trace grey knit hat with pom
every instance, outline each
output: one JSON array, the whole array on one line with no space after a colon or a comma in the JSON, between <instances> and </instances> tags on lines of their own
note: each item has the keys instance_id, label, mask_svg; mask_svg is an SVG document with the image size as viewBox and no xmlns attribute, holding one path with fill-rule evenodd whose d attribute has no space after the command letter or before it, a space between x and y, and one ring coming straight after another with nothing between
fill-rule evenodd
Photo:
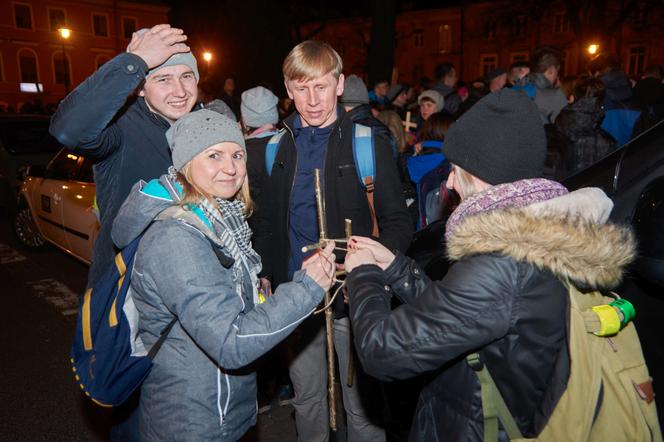
<instances>
[{"instance_id":1,"label":"grey knit hat with pom","mask_svg":"<svg viewBox=\"0 0 664 442\"><path fill-rule=\"evenodd\" d=\"M179 171L198 154L213 145L224 142L231 142L237 144L246 150L245 142L237 123L226 116L212 110L202 109L187 114L176 121L166 132L166 137L172 153L172 158L175 169Z\"/></svg>"}]
</instances>

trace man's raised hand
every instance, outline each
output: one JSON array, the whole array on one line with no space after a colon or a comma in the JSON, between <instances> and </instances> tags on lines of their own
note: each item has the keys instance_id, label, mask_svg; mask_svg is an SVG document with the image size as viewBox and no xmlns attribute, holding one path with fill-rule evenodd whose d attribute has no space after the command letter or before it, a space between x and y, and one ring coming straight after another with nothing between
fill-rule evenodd
<instances>
[{"instance_id":1,"label":"man's raised hand","mask_svg":"<svg viewBox=\"0 0 664 442\"><path fill-rule=\"evenodd\" d=\"M142 58L146 63L150 69L160 65L173 55L179 53L189 52L190 48L184 42L188 39L181 28L173 28L168 24L160 24L146 30L140 30L133 33L132 38L127 48L127 52L134 54Z\"/></svg>"}]
</instances>

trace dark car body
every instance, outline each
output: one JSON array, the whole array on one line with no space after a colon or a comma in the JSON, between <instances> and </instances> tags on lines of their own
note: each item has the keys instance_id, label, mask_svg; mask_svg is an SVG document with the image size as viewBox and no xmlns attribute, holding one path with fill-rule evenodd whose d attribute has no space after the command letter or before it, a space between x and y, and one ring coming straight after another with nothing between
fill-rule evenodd
<instances>
[{"instance_id":1,"label":"dark car body","mask_svg":"<svg viewBox=\"0 0 664 442\"><path fill-rule=\"evenodd\" d=\"M22 172L25 166L46 165L57 151L62 147L48 132L50 117L42 115L6 114L0 116L0 207L8 207L12 208L15 202L18 189L23 179Z\"/></svg>"}]
</instances>

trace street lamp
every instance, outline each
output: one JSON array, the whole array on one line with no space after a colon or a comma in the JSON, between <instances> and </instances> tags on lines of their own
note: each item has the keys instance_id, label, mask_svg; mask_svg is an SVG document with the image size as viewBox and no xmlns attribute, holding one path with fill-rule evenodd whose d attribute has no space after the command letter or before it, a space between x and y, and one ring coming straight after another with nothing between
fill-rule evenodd
<instances>
[{"instance_id":1,"label":"street lamp","mask_svg":"<svg viewBox=\"0 0 664 442\"><path fill-rule=\"evenodd\" d=\"M202 55L206 63L206 77L209 77L210 67L210 63L213 57L213 55L211 52L207 51L204 51Z\"/></svg>"},{"instance_id":2,"label":"street lamp","mask_svg":"<svg viewBox=\"0 0 664 442\"><path fill-rule=\"evenodd\" d=\"M58 31L62 40L62 55L63 61L62 59L63 73L64 77L63 78L65 89L65 95L69 95L69 72L68 65L66 57L65 48L65 44L67 40L71 37L71 29L64 27L58 29Z\"/></svg>"},{"instance_id":3,"label":"street lamp","mask_svg":"<svg viewBox=\"0 0 664 442\"><path fill-rule=\"evenodd\" d=\"M595 55L598 53L599 49L599 45L594 43L593 43L588 46L587 50L589 54L594 56Z\"/></svg>"}]
</instances>

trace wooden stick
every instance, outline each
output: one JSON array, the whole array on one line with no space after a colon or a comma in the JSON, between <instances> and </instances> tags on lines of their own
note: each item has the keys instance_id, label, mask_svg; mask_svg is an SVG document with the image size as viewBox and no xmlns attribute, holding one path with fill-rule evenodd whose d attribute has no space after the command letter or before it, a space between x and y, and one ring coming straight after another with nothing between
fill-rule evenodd
<instances>
[{"instance_id":1,"label":"wooden stick","mask_svg":"<svg viewBox=\"0 0 664 442\"><path fill-rule=\"evenodd\" d=\"M355 372L354 350L352 331L352 329L349 329L349 337L350 341L349 346L348 362L347 371L347 377L346 382L348 387L351 388L353 385L353 380ZM349 219L345 219L345 234L347 243L349 242L352 234L352 220ZM347 286L343 288L347 291Z\"/></svg>"},{"instance_id":2,"label":"wooden stick","mask_svg":"<svg viewBox=\"0 0 664 442\"><path fill-rule=\"evenodd\" d=\"M336 416L336 401L335 378L335 358L333 336L333 314L331 306L325 310L327 352L328 386L329 427L332 431L336 431L337 427ZM324 197L321 184L320 169L314 169L315 190L315 194L318 217L320 243L322 244L327 237L326 213ZM330 293L327 291L324 298L325 305L328 305L330 301Z\"/></svg>"}]
</instances>

